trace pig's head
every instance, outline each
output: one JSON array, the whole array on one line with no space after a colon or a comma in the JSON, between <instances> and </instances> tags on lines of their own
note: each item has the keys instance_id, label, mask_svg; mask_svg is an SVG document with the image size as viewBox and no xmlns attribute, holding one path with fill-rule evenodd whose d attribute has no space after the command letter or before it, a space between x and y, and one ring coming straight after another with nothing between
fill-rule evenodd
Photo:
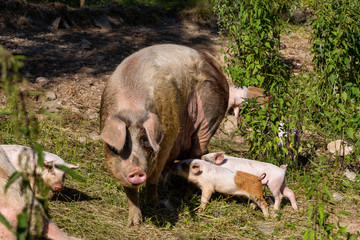
<instances>
[{"instance_id":1,"label":"pig's head","mask_svg":"<svg viewBox=\"0 0 360 240\"><path fill-rule=\"evenodd\" d=\"M215 164L218 165L222 165L220 164L224 163L224 157L225 153L223 152L217 152L213 153L210 153L202 156L201 159Z\"/></svg>"},{"instance_id":2,"label":"pig's head","mask_svg":"<svg viewBox=\"0 0 360 240\"><path fill-rule=\"evenodd\" d=\"M50 195L53 195L53 193L62 190L62 189L64 185L65 176L65 172L55 167L55 162L50 160L45 159L44 162L44 168L41 174L43 180L51 189L51 191ZM65 163L61 164L64 165L69 168L71 169L75 169L79 167L79 165L75 165L63 162Z\"/></svg>"},{"instance_id":3,"label":"pig's head","mask_svg":"<svg viewBox=\"0 0 360 240\"><path fill-rule=\"evenodd\" d=\"M197 176L201 175L203 171L203 160L195 159L185 159L187 160L178 161L174 164L172 168L172 172L177 175L181 176L193 182L197 182L196 181Z\"/></svg>"},{"instance_id":4,"label":"pig's head","mask_svg":"<svg viewBox=\"0 0 360 240\"><path fill-rule=\"evenodd\" d=\"M160 148L160 144L164 135L159 119L155 114L148 112L145 113L124 112L117 114L108 116L105 121L101 133L101 139L105 142L104 151L106 160L111 172L120 182L123 186L136 188L145 182L149 174L153 171L156 166L156 158Z\"/></svg>"}]
</instances>

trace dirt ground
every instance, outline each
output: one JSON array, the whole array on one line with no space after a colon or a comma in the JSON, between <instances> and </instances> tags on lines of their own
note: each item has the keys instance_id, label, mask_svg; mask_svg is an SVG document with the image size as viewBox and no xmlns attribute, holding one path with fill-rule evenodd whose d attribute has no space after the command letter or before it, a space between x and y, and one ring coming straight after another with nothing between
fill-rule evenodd
<instances>
[{"instance_id":1,"label":"dirt ground","mask_svg":"<svg viewBox=\"0 0 360 240\"><path fill-rule=\"evenodd\" d=\"M216 25L202 24L190 15L183 16L173 11L147 7L135 9L124 9L121 5L113 3L97 8L89 9L89 8L74 10L60 4L49 4L45 6L26 4L16 0L8 0L0 3L3 13L0 18L0 44L13 55L25 55L25 67L21 70L29 85L30 89L44 91L45 99L41 98L37 101L38 105L52 112L56 112L62 108L75 113L87 114L90 119L96 118L99 107L101 93L105 83L120 62L135 51L150 45L169 43L186 45L212 54L224 65L220 50L222 46ZM284 36L283 43L285 47L282 51L284 56L292 65L295 69L295 73L311 65L308 40L292 33L288 30ZM0 104L4 104L5 99L1 97Z\"/></svg>"}]
</instances>

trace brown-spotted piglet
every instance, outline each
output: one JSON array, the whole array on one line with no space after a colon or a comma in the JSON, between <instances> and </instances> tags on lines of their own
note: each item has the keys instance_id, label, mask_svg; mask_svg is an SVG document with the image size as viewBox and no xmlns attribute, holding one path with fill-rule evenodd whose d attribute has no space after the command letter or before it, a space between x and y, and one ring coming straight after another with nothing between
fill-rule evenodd
<instances>
[{"instance_id":1,"label":"brown-spotted piglet","mask_svg":"<svg viewBox=\"0 0 360 240\"><path fill-rule=\"evenodd\" d=\"M234 109L234 113L235 117L238 117L239 111L239 105L247 98L256 98L258 103L264 103L268 101L270 97L265 97L263 89L255 87L234 86L230 86L229 89L229 97L228 106L227 110L230 110L231 107L235 108Z\"/></svg>"},{"instance_id":2,"label":"brown-spotted piglet","mask_svg":"<svg viewBox=\"0 0 360 240\"><path fill-rule=\"evenodd\" d=\"M182 176L198 186L202 190L201 202L199 212L204 210L213 192L217 192L225 194L246 196L255 202L261 209L265 217L269 216L267 204L263 197L261 180L267 175L263 174L260 178L251 174L239 171L234 171L230 169L224 168L202 160L196 159L187 159L176 164L173 169L174 174Z\"/></svg>"},{"instance_id":3,"label":"brown-spotted piglet","mask_svg":"<svg viewBox=\"0 0 360 240\"><path fill-rule=\"evenodd\" d=\"M266 177L262 180L262 184L268 186L275 199L274 210L278 210L283 197L284 196L289 199L294 210L298 210L294 192L286 186L286 169L287 165L283 165L279 167L269 163L246 159L242 158L238 158L225 155L224 152L216 152L214 153L210 153L202 156L201 159L225 168L237 171L241 171L249 173L259 177L264 173L266 173Z\"/></svg>"}]
</instances>

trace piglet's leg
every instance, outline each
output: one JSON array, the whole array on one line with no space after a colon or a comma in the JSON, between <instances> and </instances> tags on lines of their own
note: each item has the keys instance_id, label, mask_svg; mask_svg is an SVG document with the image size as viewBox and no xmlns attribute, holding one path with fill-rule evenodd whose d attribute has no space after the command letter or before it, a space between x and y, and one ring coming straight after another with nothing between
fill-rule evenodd
<instances>
[{"instance_id":1,"label":"piglet's leg","mask_svg":"<svg viewBox=\"0 0 360 240\"><path fill-rule=\"evenodd\" d=\"M285 197L289 198L290 201L292 206L295 211L298 211L298 208L297 203L295 197L295 195L293 191L287 187L285 187L283 191L283 193Z\"/></svg>"},{"instance_id":2,"label":"piglet's leg","mask_svg":"<svg viewBox=\"0 0 360 240\"><path fill-rule=\"evenodd\" d=\"M202 190L201 203L199 208L198 211L199 212L200 212L204 211L209 200L213 192L213 190L211 189L205 189L207 188L203 189Z\"/></svg>"},{"instance_id":3,"label":"piglet's leg","mask_svg":"<svg viewBox=\"0 0 360 240\"><path fill-rule=\"evenodd\" d=\"M277 192L273 194L274 196L275 203L274 204L274 209L275 211L279 210L279 209L283 196L280 192Z\"/></svg>"},{"instance_id":4,"label":"piglet's leg","mask_svg":"<svg viewBox=\"0 0 360 240\"><path fill-rule=\"evenodd\" d=\"M269 215L268 208L267 204L265 200L261 195L260 197L256 197L255 200L256 204L259 206L263 213L265 217L268 217Z\"/></svg>"}]
</instances>

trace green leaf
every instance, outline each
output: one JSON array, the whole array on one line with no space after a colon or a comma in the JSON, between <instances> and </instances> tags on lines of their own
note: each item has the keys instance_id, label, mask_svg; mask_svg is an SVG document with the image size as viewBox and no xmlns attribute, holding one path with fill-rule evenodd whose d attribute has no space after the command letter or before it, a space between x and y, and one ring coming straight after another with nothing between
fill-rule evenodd
<instances>
[{"instance_id":1,"label":"green leaf","mask_svg":"<svg viewBox=\"0 0 360 240\"><path fill-rule=\"evenodd\" d=\"M326 186L324 186L323 189L325 193L329 199L332 199L333 197L330 192Z\"/></svg>"},{"instance_id":2,"label":"green leaf","mask_svg":"<svg viewBox=\"0 0 360 240\"><path fill-rule=\"evenodd\" d=\"M345 101L346 103L347 99L347 94L348 93L344 92L341 94L343 101Z\"/></svg>"},{"instance_id":3,"label":"green leaf","mask_svg":"<svg viewBox=\"0 0 360 240\"><path fill-rule=\"evenodd\" d=\"M337 213L340 214L341 214L349 216L352 214L350 213L345 211L341 211Z\"/></svg>"},{"instance_id":4,"label":"green leaf","mask_svg":"<svg viewBox=\"0 0 360 240\"><path fill-rule=\"evenodd\" d=\"M42 148L40 144L37 144L35 147L35 152L37 153L38 157L38 165L43 168L44 166L44 160L42 152Z\"/></svg>"},{"instance_id":5,"label":"green leaf","mask_svg":"<svg viewBox=\"0 0 360 240\"><path fill-rule=\"evenodd\" d=\"M311 226L312 219L314 207L314 204L311 204L308 210L308 225Z\"/></svg>"},{"instance_id":6,"label":"green leaf","mask_svg":"<svg viewBox=\"0 0 360 240\"><path fill-rule=\"evenodd\" d=\"M55 167L63 171L68 174L73 178L79 181L83 182L87 181L75 171L74 170L69 168L64 165L61 165L55 164Z\"/></svg>"},{"instance_id":7,"label":"green leaf","mask_svg":"<svg viewBox=\"0 0 360 240\"><path fill-rule=\"evenodd\" d=\"M5 186L5 193L7 190L11 185L12 184L19 178L21 177L21 173L16 171L16 172L13 173L10 177Z\"/></svg>"},{"instance_id":8,"label":"green leaf","mask_svg":"<svg viewBox=\"0 0 360 240\"><path fill-rule=\"evenodd\" d=\"M354 129L352 128L347 128L346 130L346 134L350 139L354 139Z\"/></svg>"},{"instance_id":9,"label":"green leaf","mask_svg":"<svg viewBox=\"0 0 360 240\"><path fill-rule=\"evenodd\" d=\"M27 226L28 218L28 214L23 212L17 216L18 223L17 228L17 232L18 240L25 240L26 238Z\"/></svg>"},{"instance_id":10,"label":"green leaf","mask_svg":"<svg viewBox=\"0 0 360 240\"><path fill-rule=\"evenodd\" d=\"M307 230L304 235L304 238L302 239L307 240L311 240L315 239L315 232L312 230Z\"/></svg>"}]
</instances>

